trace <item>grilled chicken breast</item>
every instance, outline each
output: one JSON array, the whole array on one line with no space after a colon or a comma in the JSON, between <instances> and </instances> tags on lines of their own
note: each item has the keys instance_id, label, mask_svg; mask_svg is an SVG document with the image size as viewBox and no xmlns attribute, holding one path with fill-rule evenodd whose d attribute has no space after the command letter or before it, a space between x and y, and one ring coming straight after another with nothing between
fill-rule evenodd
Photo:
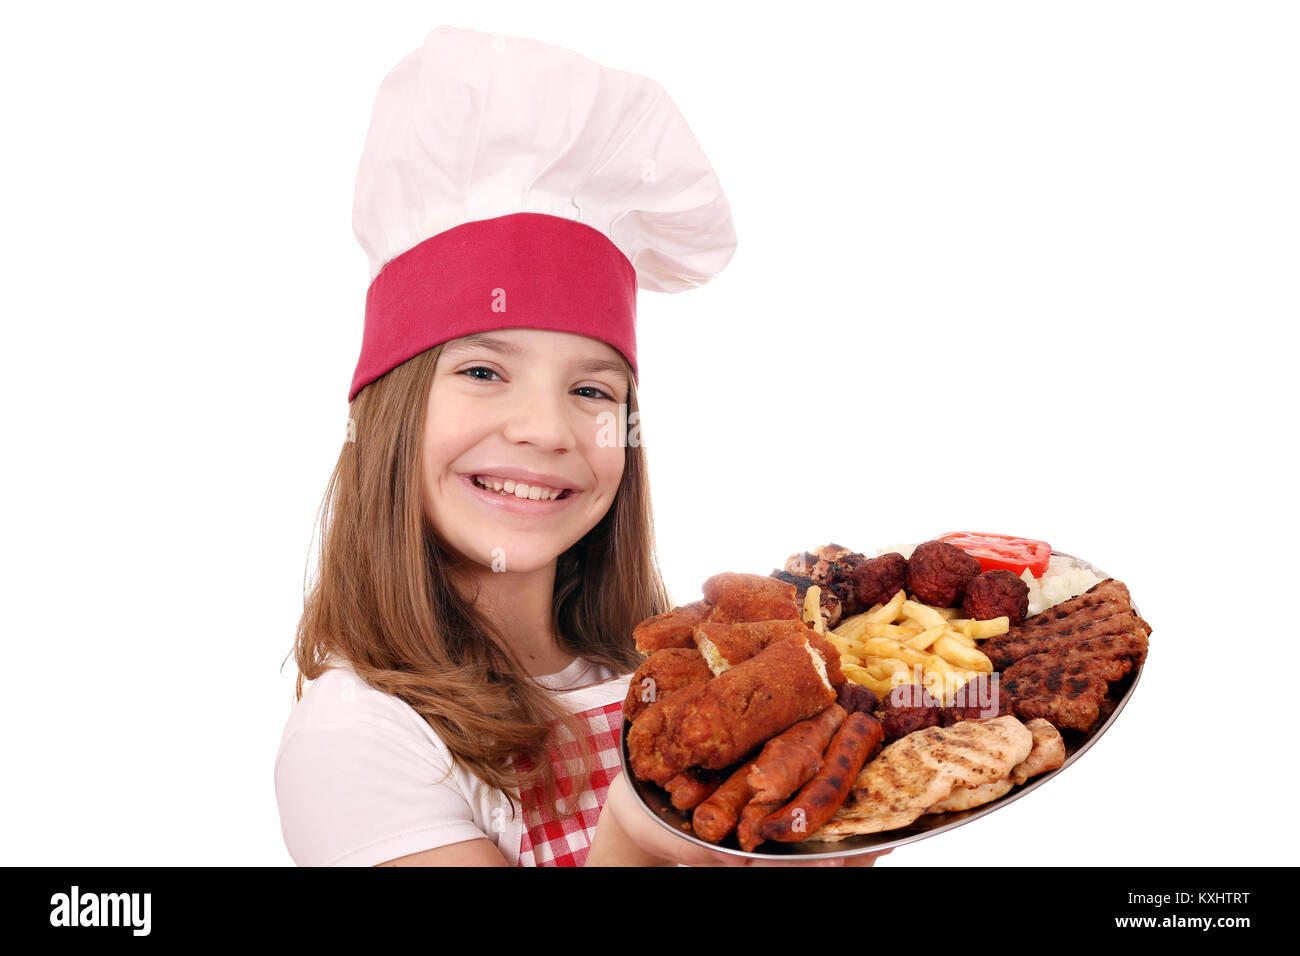
<instances>
[{"instance_id":1,"label":"grilled chicken breast","mask_svg":"<svg viewBox=\"0 0 1300 956\"><path fill-rule=\"evenodd\" d=\"M926 814L963 811L991 802L1008 792L1015 786L1025 783L1029 778L1061 766L1065 758L1065 748L1062 736L1048 720L1036 718L1024 724L1033 736L1032 748L1025 760L1013 767L1008 777L1000 780L971 787L955 787L949 797L926 810Z\"/></svg>"},{"instance_id":2,"label":"grilled chicken breast","mask_svg":"<svg viewBox=\"0 0 1300 956\"><path fill-rule=\"evenodd\" d=\"M1048 720L1038 718L1027 721L1025 726L1033 735L1033 745L1029 756L1012 770L1011 777L1012 783L1018 785L1024 783L1029 778L1059 767L1063 764L1066 756L1064 741L1060 733Z\"/></svg>"}]
</instances>

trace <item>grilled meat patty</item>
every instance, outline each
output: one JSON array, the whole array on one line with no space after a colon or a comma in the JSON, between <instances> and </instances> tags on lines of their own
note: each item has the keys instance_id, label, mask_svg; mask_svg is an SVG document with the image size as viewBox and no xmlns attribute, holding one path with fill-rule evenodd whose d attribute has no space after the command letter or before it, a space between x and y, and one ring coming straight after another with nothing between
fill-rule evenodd
<instances>
[{"instance_id":1,"label":"grilled meat patty","mask_svg":"<svg viewBox=\"0 0 1300 956\"><path fill-rule=\"evenodd\" d=\"M1107 578L1088 591L1028 619L1004 635L984 642L980 647L1001 673L1000 693L1006 709L1022 719L1044 718L1060 729L1085 731L1114 710L1109 686L1145 661L1150 627L1131 607L1127 588L1120 582Z\"/></svg>"},{"instance_id":2,"label":"grilled meat patty","mask_svg":"<svg viewBox=\"0 0 1300 956\"><path fill-rule=\"evenodd\" d=\"M980 647L998 669L1006 670L1023 659L1047 653L1060 656L1068 655L1073 648L1086 649L1115 648L1113 656L1135 656L1135 663L1142 663L1145 658L1149 628L1143 620L1131 612L1121 612L1101 620L1088 622L1078 627L1063 626L1059 634L1046 633L1036 638L1023 638L1005 642L990 648L987 641Z\"/></svg>"},{"instance_id":3,"label":"grilled meat patty","mask_svg":"<svg viewBox=\"0 0 1300 956\"><path fill-rule=\"evenodd\" d=\"M1059 632L1062 627L1076 628L1086 623L1101 620L1126 610L1131 611L1130 596L1125 584L1109 577L1082 594L1049 608L1013 627L1008 634L992 638L982 644L982 649L1016 639L1028 639Z\"/></svg>"}]
</instances>

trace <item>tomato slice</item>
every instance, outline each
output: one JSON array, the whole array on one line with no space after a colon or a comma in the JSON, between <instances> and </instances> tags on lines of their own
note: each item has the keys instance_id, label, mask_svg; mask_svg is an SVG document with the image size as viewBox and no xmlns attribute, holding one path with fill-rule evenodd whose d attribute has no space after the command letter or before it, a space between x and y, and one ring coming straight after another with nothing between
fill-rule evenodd
<instances>
[{"instance_id":1,"label":"tomato slice","mask_svg":"<svg viewBox=\"0 0 1300 956\"><path fill-rule=\"evenodd\" d=\"M958 532L942 535L938 539L960 548L978 559L982 570L1006 569L1020 575L1027 567L1035 578L1040 577L1046 572L1051 553L1051 546L1045 541L1005 535Z\"/></svg>"}]
</instances>

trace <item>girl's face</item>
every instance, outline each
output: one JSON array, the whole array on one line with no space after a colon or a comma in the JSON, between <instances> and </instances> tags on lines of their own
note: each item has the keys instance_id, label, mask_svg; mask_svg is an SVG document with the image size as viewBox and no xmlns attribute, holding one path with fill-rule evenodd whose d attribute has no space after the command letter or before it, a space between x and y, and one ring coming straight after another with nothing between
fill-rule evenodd
<instances>
[{"instance_id":1,"label":"girl's face","mask_svg":"<svg viewBox=\"0 0 1300 956\"><path fill-rule=\"evenodd\" d=\"M423 445L423 511L441 540L466 557L495 571L526 572L542 569L579 540L609 511L623 475L625 451L617 440L620 403L627 403L629 384L621 355L609 345L580 335L531 329L506 329L471 335L447 343L439 356L429 394Z\"/></svg>"}]
</instances>

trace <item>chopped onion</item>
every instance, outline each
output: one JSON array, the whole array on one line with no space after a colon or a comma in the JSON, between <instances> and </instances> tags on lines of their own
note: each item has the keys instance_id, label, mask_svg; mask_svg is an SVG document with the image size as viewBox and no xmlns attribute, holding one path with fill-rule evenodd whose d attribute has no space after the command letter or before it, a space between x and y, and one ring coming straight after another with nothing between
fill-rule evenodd
<instances>
[{"instance_id":1,"label":"chopped onion","mask_svg":"<svg viewBox=\"0 0 1300 956\"><path fill-rule=\"evenodd\" d=\"M1029 600L1028 615L1034 615L1063 602L1086 591L1101 580L1094 572L1081 566L1071 558L1055 554L1050 558L1048 567L1041 578L1035 579L1027 569L1020 575L1029 587Z\"/></svg>"}]
</instances>

